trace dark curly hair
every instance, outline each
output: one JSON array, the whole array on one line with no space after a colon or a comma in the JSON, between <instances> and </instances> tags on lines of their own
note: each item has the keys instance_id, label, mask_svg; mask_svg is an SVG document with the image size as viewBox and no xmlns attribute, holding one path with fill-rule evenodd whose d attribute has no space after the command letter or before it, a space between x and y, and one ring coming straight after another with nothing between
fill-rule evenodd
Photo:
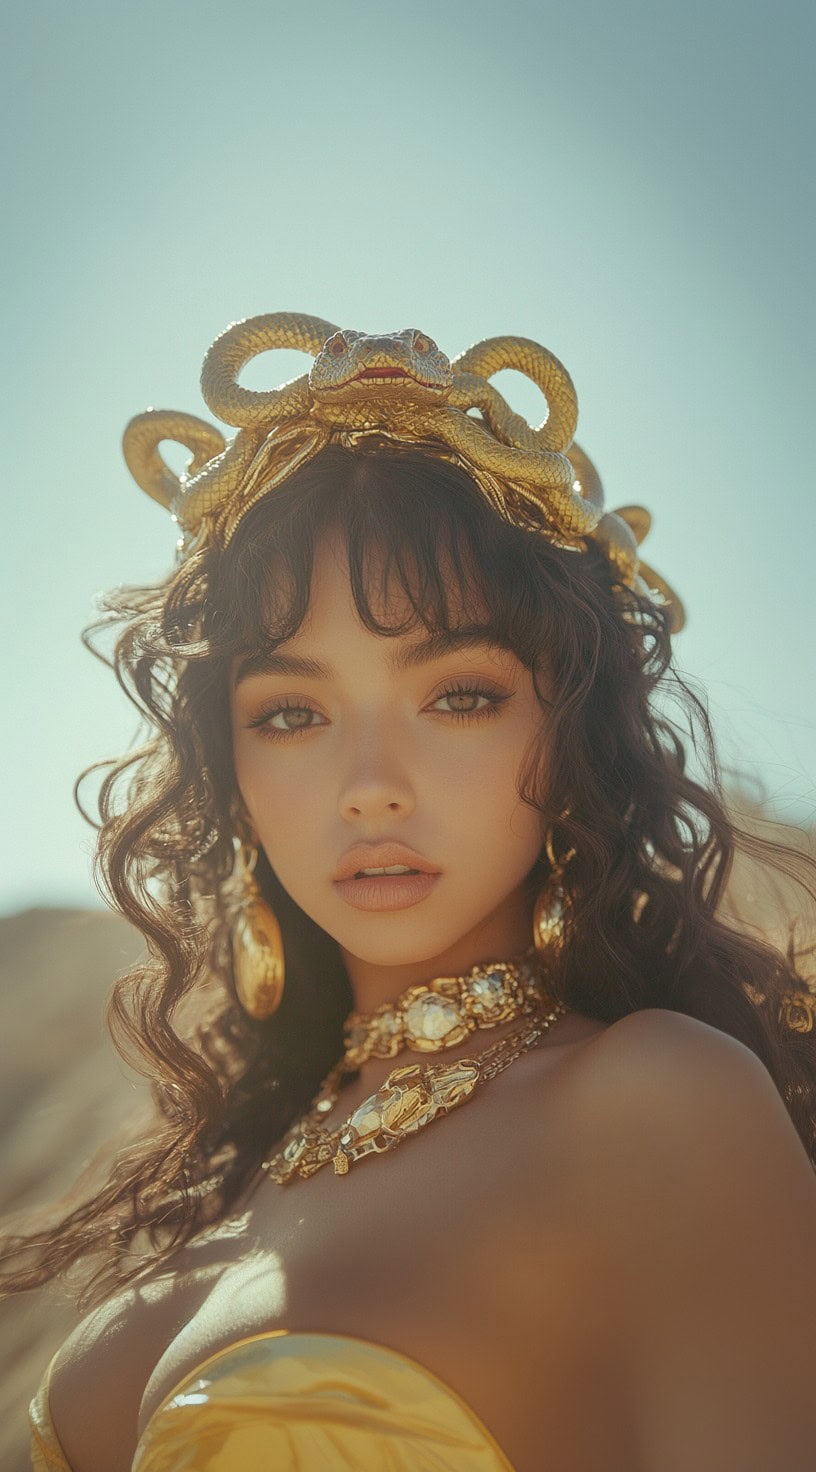
<instances>
[{"instance_id":1,"label":"dark curly hair","mask_svg":"<svg viewBox=\"0 0 816 1472\"><path fill-rule=\"evenodd\" d=\"M564 871L571 921L553 985L568 1007L609 1023L642 1008L667 1008L694 1016L742 1041L770 1070L810 1159L816 1162L816 1034L790 1025L791 998L810 999L792 946L787 955L725 920L721 901L737 847L788 873L813 894L812 863L801 854L738 831L725 811L706 706L673 669L666 610L622 586L598 544L570 550L498 516L463 470L423 450L377 444L353 449L329 446L245 514L228 548L194 551L160 586L112 593L86 642L113 625L117 633L110 665L148 724L146 741L109 766L99 791L98 885L116 909L143 932L149 958L115 983L108 1008L115 1045L153 1082L153 1126L118 1148L102 1187L58 1202L49 1221L5 1237L3 1291L30 1289L78 1263L84 1271L80 1304L92 1304L172 1254L202 1228L227 1217L272 1145L307 1106L342 1050L343 1023L354 1001L339 947L293 901L261 854L257 878L283 929L287 978L283 1003L271 1020L252 1022L236 1004L228 941L234 841L243 820L229 736L229 674L233 658L293 637L307 611L316 542L328 530L343 531L355 606L366 629L388 638L406 629L377 621L370 596L373 576L395 578L409 599L409 625L446 631L474 606L531 672L546 718L546 741L521 776L520 796L548 819L558 855L575 854ZM543 853L528 879L531 899L550 869ZM688 770L692 749L710 774L699 781Z\"/></svg>"}]
</instances>

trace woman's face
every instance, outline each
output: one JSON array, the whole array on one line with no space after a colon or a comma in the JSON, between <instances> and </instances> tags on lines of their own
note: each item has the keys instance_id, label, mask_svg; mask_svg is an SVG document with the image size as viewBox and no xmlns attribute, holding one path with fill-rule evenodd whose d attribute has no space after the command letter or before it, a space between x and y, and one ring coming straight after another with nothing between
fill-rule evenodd
<instances>
[{"instance_id":1,"label":"woman's face","mask_svg":"<svg viewBox=\"0 0 816 1472\"><path fill-rule=\"evenodd\" d=\"M376 967L407 966L437 958L461 967L527 947L533 936L521 886L542 848L541 816L518 798L517 781L524 758L541 727L542 715L529 672L512 652L481 642L427 655L427 632L420 624L405 636L387 637L371 634L359 621L349 585L344 541L326 536L317 548L308 614L296 635L265 660L234 664L231 686L234 755L239 790L266 855L285 889L311 918L337 941L345 957ZM402 862L410 868L412 855L436 876L337 879L344 862L354 870ZM407 612L402 589L391 589L387 605L374 605L377 616L394 623ZM376 844L405 844L411 852L397 860L375 853Z\"/></svg>"}]
</instances>

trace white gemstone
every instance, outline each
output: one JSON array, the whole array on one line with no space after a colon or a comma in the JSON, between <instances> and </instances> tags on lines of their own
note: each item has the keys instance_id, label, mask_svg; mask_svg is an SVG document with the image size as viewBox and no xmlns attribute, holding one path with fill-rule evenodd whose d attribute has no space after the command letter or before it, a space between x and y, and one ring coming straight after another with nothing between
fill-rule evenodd
<instances>
[{"instance_id":1,"label":"white gemstone","mask_svg":"<svg viewBox=\"0 0 816 1472\"><path fill-rule=\"evenodd\" d=\"M427 995L417 999L407 1008L405 1016L406 1028L412 1036L436 1040L443 1038L460 1023L458 1011L447 999L433 995Z\"/></svg>"},{"instance_id":2,"label":"white gemstone","mask_svg":"<svg viewBox=\"0 0 816 1472\"><path fill-rule=\"evenodd\" d=\"M503 998L504 992L504 980L501 973L490 972L473 979L468 988L475 997L491 1002L496 1002Z\"/></svg>"}]
</instances>

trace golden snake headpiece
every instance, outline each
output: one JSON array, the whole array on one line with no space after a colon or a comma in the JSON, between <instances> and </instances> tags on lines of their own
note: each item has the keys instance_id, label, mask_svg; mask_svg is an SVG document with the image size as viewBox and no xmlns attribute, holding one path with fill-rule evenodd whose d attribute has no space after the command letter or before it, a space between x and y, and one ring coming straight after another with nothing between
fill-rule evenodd
<instances>
[{"instance_id":1,"label":"golden snake headpiece","mask_svg":"<svg viewBox=\"0 0 816 1472\"><path fill-rule=\"evenodd\" d=\"M231 325L215 340L204 360L200 387L210 411L238 431L229 445L218 428L188 413L150 409L129 421L122 444L127 465L140 487L170 510L181 528L180 557L212 542L226 547L246 511L330 442L354 446L369 437L420 445L464 468L500 516L567 547L581 548L589 537L602 545L623 584L666 603L673 633L684 625L684 610L674 591L639 558L639 546L652 522L647 510L633 505L604 513L602 483L591 461L573 441L577 420L577 397L568 371L550 351L532 340L511 335L484 339L450 361L428 335L414 328L375 336L343 329L314 316L281 312L257 316ZM238 374L251 359L271 349L299 349L315 356L310 372L268 392L251 391L237 384ZM508 367L524 373L543 391L549 413L536 429L513 411L489 379ZM174 475L158 451L163 440L179 442L192 453L186 473Z\"/></svg>"}]
</instances>

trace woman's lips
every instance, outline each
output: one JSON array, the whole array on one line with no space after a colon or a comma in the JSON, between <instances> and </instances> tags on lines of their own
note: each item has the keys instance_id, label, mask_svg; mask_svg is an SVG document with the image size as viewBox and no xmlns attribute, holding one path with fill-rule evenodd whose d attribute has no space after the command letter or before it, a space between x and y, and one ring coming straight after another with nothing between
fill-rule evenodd
<instances>
[{"instance_id":1,"label":"woman's lips","mask_svg":"<svg viewBox=\"0 0 816 1472\"><path fill-rule=\"evenodd\" d=\"M336 892L353 907L363 910L399 910L416 905L430 894L440 877L440 873L417 872L397 875L366 876L333 881Z\"/></svg>"}]
</instances>

